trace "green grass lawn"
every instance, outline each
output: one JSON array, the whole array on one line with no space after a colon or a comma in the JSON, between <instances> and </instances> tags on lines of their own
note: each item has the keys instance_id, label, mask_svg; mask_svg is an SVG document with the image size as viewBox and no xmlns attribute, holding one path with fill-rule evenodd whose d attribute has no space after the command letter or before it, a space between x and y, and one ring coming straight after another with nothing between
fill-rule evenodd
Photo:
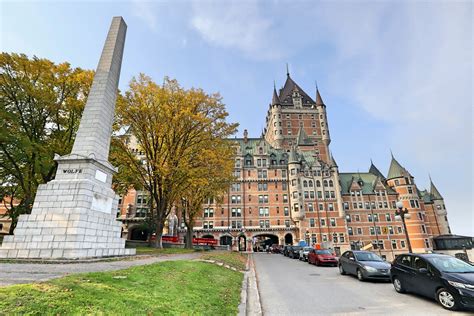
<instances>
[{"instance_id":1,"label":"green grass lawn","mask_svg":"<svg viewBox=\"0 0 474 316\"><path fill-rule=\"evenodd\" d=\"M237 252L221 251L212 251L204 253L201 257L201 259L212 260L218 261L228 265L236 268L239 270L245 270L246 266L247 258L247 254Z\"/></svg>"},{"instance_id":2,"label":"green grass lawn","mask_svg":"<svg viewBox=\"0 0 474 316\"><path fill-rule=\"evenodd\" d=\"M200 250L189 249L179 248L161 248L161 249L150 247L137 247L136 250L136 254L139 255L147 254L152 255L173 254L192 253Z\"/></svg>"},{"instance_id":3,"label":"green grass lawn","mask_svg":"<svg viewBox=\"0 0 474 316\"><path fill-rule=\"evenodd\" d=\"M80 274L70 276L41 283L9 286L0 288L0 314L59 315L95 314L122 315L235 315L238 311L243 274L215 265L207 263L187 261L171 261L150 265L135 267L120 271Z\"/></svg>"}]
</instances>

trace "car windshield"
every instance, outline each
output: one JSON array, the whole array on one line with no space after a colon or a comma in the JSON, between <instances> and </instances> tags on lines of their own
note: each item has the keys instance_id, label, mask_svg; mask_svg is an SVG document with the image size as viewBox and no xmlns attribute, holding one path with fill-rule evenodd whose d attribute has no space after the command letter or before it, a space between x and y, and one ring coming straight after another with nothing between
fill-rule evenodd
<instances>
[{"instance_id":1,"label":"car windshield","mask_svg":"<svg viewBox=\"0 0 474 316\"><path fill-rule=\"evenodd\" d=\"M427 258L436 268L443 272L454 273L474 273L474 266L471 265L459 259L452 257L430 257L432 258Z\"/></svg>"},{"instance_id":2,"label":"car windshield","mask_svg":"<svg viewBox=\"0 0 474 316\"><path fill-rule=\"evenodd\" d=\"M316 254L324 254L331 255L332 253L328 250L318 250L317 249Z\"/></svg>"},{"instance_id":3,"label":"car windshield","mask_svg":"<svg viewBox=\"0 0 474 316\"><path fill-rule=\"evenodd\" d=\"M383 261L380 257L375 254L368 252L363 252L359 253L355 253L356 259L359 261Z\"/></svg>"}]
</instances>

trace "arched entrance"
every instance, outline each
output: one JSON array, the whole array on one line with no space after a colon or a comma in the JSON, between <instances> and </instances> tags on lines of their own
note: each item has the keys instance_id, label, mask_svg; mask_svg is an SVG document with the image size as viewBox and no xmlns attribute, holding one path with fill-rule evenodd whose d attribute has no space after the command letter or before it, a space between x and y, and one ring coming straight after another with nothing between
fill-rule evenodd
<instances>
[{"instance_id":1,"label":"arched entrance","mask_svg":"<svg viewBox=\"0 0 474 316\"><path fill-rule=\"evenodd\" d=\"M220 239L220 245L230 245L231 247L232 243L232 237L228 235L224 235L226 236L221 236Z\"/></svg>"},{"instance_id":2,"label":"arched entrance","mask_svg":"<svg viewBox=\"0 0 474 316\"><path fill-rule=\"evenodd\" d=\"M287 233L285 236L285 244L287 244L292 245L293 243L293 237L291 233Z\"/></svg>"},{"instance_id":3,"label":"arched entrance","mask_svg":"<svg viewBox=\"0 0 474 316\"><path fill-rule=\"evenodd\" d=\"M133 228L130 234L130 240L138 240L145 241L147 240L149 235L149 231L147 228L143 227L135 227L137 228Z\"/></svg>"},{"instance_id":4,"label":"arched entrance","mask_svg":"<svg viewBox=\"0 0 474 316\"><path fill-rule=\"evenodd\" d=\"M258 234L253 237L253 251L257 252L260 251L265 251L266 248L269 247L274 244L279 244L279 240L278 236L271 234Z\"/></svg>"},{"instance_id":5,"label":"arched entrance","mask_svg":"<svg viewBox=\"0 0 474 316\"><path fill-rule=\"evenodd\" d=\"M240 235L238 238L238 247L239 251L246 251L246 239L245 235Z\"/></svg>"}]
</instances>

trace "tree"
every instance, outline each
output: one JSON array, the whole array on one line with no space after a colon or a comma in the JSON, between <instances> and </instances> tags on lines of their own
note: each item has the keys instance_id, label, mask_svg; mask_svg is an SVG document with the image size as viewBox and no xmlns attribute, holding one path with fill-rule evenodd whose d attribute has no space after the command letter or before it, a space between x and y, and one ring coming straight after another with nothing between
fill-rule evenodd
<instances>
[{"instance_id":1,"label":"tree","mask_svg":"<svg viewBox=\"0 0 474 316\"><path fill-rule=\"evenodd\" d=\"M235 179L233 175L235 151L231 142L225 139L219 138L210 139L208 144L202 147L202 151L198 154L198 167L191 171L193 175L188 178L189 182L187 188L183 194L183 219L187 228L186 237L186 248L192 249L192 244L193 230L196 218L202 213L202 205L208 199L213 199L216 201L221 201L222 196L228 189L230 185Z\"/></svg>"},{"instance_id":2,"label":"tree","mask_svg":"<svg viewBox=\"0 0 474 316\"><path fill-rule=\"evenodd\" d=\"M93 78L93 72L72 67L67 63L56 64L46 59L41 59L34 57L30 60L25 54L15 54L1 53L0 58L0 197L5 204L7 200L12 201L6 205L8 216L13 220L9 234L13 233L19 214L30 213L38 185L52 180L56 171L56 164L53 159L55 153L62 155L69 153L72 147L85 103Z\"/></svg>"},{"instance_id":3,"label":"tree","mask_svg":"<svg viewBox=\"0 0 474 316\"><path fill-rule=\"evenodd\" d=\"M201 175L202 161L202 155L209 144L214 140L227 138L235 132L237 124L230 124L226 122L227 112L219 94L210 95L199 89L184 90L176 81L165 78L163 85L158 85L141 73L137 79L133 78L122 102L117 103L117 119L121 127L126 126L130 128L136 140L137 148L130 148L126 138L121 138L121 154L120 158L143 188L150 195L150 211L147 219L152 223L156 236L155 246L162 248L161 238L165 222L171 210L173 203L180 200L187 188L191 185L196 174ZM136 155L138 150L143 155Z\"/></svg>"}]
</instances>

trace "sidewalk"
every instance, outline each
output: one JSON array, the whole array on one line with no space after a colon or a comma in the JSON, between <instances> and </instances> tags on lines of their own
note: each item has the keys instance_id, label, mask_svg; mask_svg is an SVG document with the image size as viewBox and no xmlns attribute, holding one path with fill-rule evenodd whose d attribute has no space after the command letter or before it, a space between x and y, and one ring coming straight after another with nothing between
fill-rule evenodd
<instances>
[{"instance_id":1,"label":"sidewalk","mask_svg":"<svg viewBox=\"0 0 474 316\"><path fill-rule=\"evenodd\" d=\"M192 260L200 257L201 253L190 253L188 254L179 254L152 256L130 260L105 261L81 263L54 264L32 263L0 263L0 286L5 286L15 284L38 282L44 281L55 278L59 278L71 274L92 272L111 271L124 269L135 266L152 264L158 262L178 260Z\"/></svg>"}]
</instances>

